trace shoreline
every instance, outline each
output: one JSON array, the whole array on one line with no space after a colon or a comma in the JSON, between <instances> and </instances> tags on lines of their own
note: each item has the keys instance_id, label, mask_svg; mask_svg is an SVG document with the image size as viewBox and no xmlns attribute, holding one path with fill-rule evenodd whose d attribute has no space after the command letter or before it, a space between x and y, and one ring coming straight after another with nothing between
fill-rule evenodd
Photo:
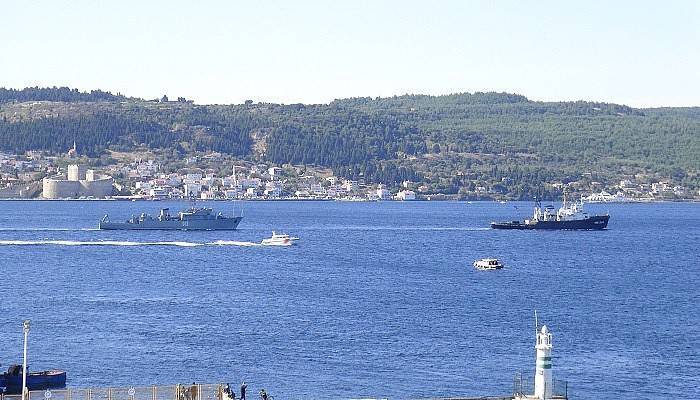
<instances>
[{"instance_id":1,"label":"shoreline","mask_svg":"<svg viewBox=\"0 0 700 400\"><path fill-rule=\"evenodd\" d=\"M394 200L355 200L333 199L296 199L292 198L274 199L164 199L124 198L106 198L96 199L80 198L76 199L72 198L56 199L30 198L0 198L0 202L4 201L21 202L27 201L46 202L112 202L116 201L121 202L208 202L327 202L350 203L383 203L387 202L394 203L435 202L483 203L500 203L504 204L516 202L521 203L527 203L532 202L529 200L495 200L491 199L473 200L449 199L442 198L434 199ZM603 204L648 204L671 203L700 203L700 199L679 199L677 200L655 200L635 201L613 202L585 202L585 204L594 204L598 205ZM560 202L557 200L545 200L548 202Z\"/></svg>"}]
</instances>

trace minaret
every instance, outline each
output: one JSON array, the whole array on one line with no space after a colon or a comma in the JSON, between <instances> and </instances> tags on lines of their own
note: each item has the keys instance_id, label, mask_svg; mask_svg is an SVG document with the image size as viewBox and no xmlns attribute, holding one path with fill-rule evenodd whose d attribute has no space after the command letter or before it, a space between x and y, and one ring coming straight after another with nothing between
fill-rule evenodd
<instances>
[{"instance_id":1,"label":"minaret","mask_svg":"<svg viewBox=\"0 0 700 400\"><path fill-rule=\"evenodd\" d=\"M70 149L69 150L67 154L70 157L76 157L77 155L77 145L75 140L74 139L73 147Z\"/></svg>"},{"instance_id":2,"label":"minaret","mask_svg":"<svg viewBox=\"0 0 700 400\"><path fill-rule=\"evenodd\" d=\"M536 365L534 397L542 400L551 399L552 395L552 384L553 386L551 354L552 346L552 337L546 325L543 325L541 329L537 334L536 341Z\"/></svg>"}]
</instances>

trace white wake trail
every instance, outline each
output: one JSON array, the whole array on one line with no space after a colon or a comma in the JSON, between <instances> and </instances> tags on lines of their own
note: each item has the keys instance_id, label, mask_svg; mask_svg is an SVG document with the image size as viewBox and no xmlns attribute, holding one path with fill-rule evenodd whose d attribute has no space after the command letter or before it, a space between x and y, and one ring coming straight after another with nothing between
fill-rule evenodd
<instances>
[{"instance_id":1,"label":"white wake trail","mask_svg":"<svg viewBox=\"0 0 700 400\"><path fill-rule=\"evenodd\" d=\"M0 245L11 246L165 246L188 247L213 246L240 246L247 247L260 245L258 243L238 241L228 241L220 240L212 242L203 243L180 241L135 242L133 241L112 241L108 240L100 241L82 241L60 240L0 240Z\"/></svg>"},{"instance_id":2,"label":"white wake trail","mask_svg":"<svg viewBox=\"0 0 700 400\"><path fill-rule=\"evenodd\" d=\"M207 245L222 246L239 246L248 247L257 246L261 246L261 244L259 243L250 242L242 241L234 241L218 240L213 242L207 243Z\"/></svg>"},{"instance_id":3,"label":"white wake trail","mask_svg":"<svg viewBox=\"0 0 700 400\"><path fill-rule=\"evenodd\" d=\"M5 232L45 232L43 231L50 232L69 232L90 231L99 231L99 228L30 228L14 228L0 227L0 231Z\"/></svg>"}]
</instances>

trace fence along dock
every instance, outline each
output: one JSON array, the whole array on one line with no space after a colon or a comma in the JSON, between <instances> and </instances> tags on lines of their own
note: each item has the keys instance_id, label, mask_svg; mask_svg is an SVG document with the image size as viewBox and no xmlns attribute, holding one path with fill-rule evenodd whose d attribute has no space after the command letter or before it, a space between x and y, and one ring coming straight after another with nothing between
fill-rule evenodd
<instances>
[{"instance_id":1,"label":"fence along dock","mask_svg":"<svg viewBox=\"0 0 700 400\"><path fill-rule=\"evenodd\" d=\"M179 384L175 385L151 386L111 387L89 388L73 388L38 390L28 392L27 400L225 400L229 399L224 392L224 384ZM1 394L0 400L22 400L22 394Z\"/></svg>"},{"instance_id":2,"label":"fence along dock","mask_svg":"<svg viewBox=\"0 0 700 400\"><path fill-rule=\"evenodd\" d=\"M230 400L224 390L226 384L178 384L174 385L128 387L73 388L38 390L29 392L28 400ZM427 398L420 400L513 400L514 396L459 396L457 397ZM0 394L0 400L22 400L21 394ZM258 397L250 392L248 398L254 399Z\"/></svg>"}]
</instances>

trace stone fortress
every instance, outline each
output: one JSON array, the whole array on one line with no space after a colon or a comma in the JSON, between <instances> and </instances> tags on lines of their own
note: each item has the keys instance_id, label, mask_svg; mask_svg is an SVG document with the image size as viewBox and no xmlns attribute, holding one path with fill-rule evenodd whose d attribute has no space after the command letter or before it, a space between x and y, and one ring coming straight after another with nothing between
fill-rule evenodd
<instances>
[{"instance_id":1,"label":"stone fortress","mask_svg":"<svg viewBox=\"0 0 700 400\"><path fill-rule=\"evenodd\" d=\"M99 175L96 171L88 169L83 165L68 165L67 180L63 176L59 176L43 179L43 198L52 199L89 197L96 198L103 198L112 194L114 180L111 176Z\"/></svg>"}]
</instances>

